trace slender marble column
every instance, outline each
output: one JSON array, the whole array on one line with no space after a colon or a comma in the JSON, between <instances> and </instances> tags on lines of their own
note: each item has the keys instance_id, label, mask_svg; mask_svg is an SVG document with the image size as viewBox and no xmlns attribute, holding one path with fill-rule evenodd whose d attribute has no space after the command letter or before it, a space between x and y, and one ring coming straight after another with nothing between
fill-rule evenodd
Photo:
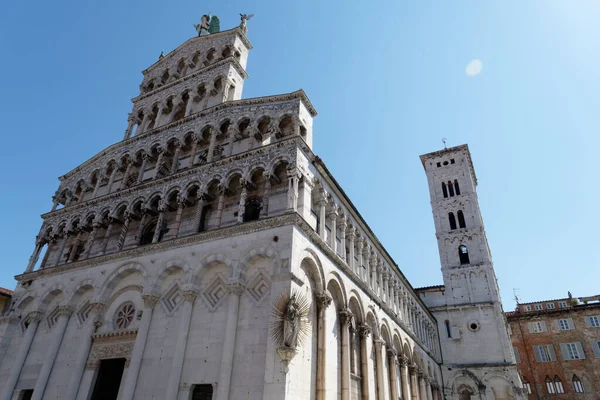
<instances>
[{"instance_id":1,"label":"slender marble column","mask_svg":"<svg viewBox=\"0 0 600 400\"><path fill-rule=\"evenodd\" d=\"M210 129L211 134L210 139L208 150L207 158L207 162L212 162L214 154L214 152L216 141L217 131L213 128Z\"/></svg>"},{"instance_id":2,"label":"slender marble column","mask_svg":"<svg viewBox=\"0 0 600 400\"><path fill-rule=\"evenodd\" d=\"M164 222L164 214L166 210L166 205L161 202L158 207L159 214L152 241L152 243L157 243L160 239L160 234L162 230L162 226Z\"/></svg>"},{"instance_id":3,"label":"slender marble column","mask_svg":"<svg viewBox=\"0 0 600 400\"><path fill-rule=\"evenodd\" d=\"M128 119L128 125L125 132L123 141L131 137L132 130L134 125L135 125L133 117L130 115Z\"/></svg>"},{"instance_id":4,"label":"slender marble column","mask_svg":"<svg viewBox=\"0 0 600 400\"><path fill-rule=\"evenodd\" d=\"M341 359L341 370L342 400L350 400L351 381L350 370L350 329L354 315L348 310L342 310L339 314L341 326L342 345L341 352L342 350Z\"/></svg>"},{"instance_id":5,"label":"slender marble column","mask_svg":"<svg viewBox=\"0 0 600 400\"><path fill-rule=\"evenodd\" d=\"M133 165L133 162L130 160L129 159L126 163L127 165L121 181L121 186L120 184L119 190L122 190L126 188L127 181L129 176L131 173L131 169Z\"/></svg>"},{"instance_id":6,"label":"slender marble column","mask_svg":"<svg viewBox=\"0 0 600 400\"><path fill-rule=\"evenodd\" d=\"M265 183L265 187L262 198L262 207L260 213L260 217L267 217L268 215L268 206L271 189L271 176L270 174L265 172L263 175L264 177Z\"/></svg>"},{"instance_id":7,"label":"slender marble column","mask_svg":"<svg viewBox=\"0 0 600 400\"><path fill-rule=\"evenodd\" d=\"M101 325L99 320L99 316L105 308L104 303L95 302L90 304L91 306L91 311L90 315L84 324L81 336L82 337L81 344L78 350L75 363L73 367L70 371L71 378L70 378L65 400L76 400L83 374L85 370L87 361L92 344L92 336L96 328Z\"/></svg>"},{"instance_id":8,"label":"slender marble column","mask_svg":"<svg viewBox=\"0 0 600 400\"><path fill-rule=\"evenodd\" d=\"M390 394L392 399L394 400L398 399L398 385L397 366L396 368L397 362L397 356L398 354L396 350L389 348L387 350L389 370L390 390Z\"/></svg>"},{"instance_id":9,"label":"slender marble column","mask_svg":"<svg viewBox=\"0 0 600 400\"><path fill-rule=\"evenodd\" d=\"M40 253L44 245L43 241L37 240L36 241L36 245L34 251L30 257L28 265L25 272L31 272L35 266L39 258Z\"/></svg>"},{"instance_id":10,"label":"slender marble column","mask_svg":"<svg viewBox=\"0 0 600 400\"><path fill-rule=\"evenodd\" d=\"M13 367L7 380L4 384L4 390L2 394L2 400L11 400L20 374L24 364L40 321L42 317L42 313L38 312L34 312L28 315L30 321L25 333L24 337L13 363Z\"/></svg>"},{"instance_id":11,"label":"slender marble column","mask_svg":"<svg viewBox=\"0 0 600 400\"><path fill-rule=\"evenodd\" d=\"M238 211L237 222L239 223L243 223L244 219L245 209L245 205L247 198L247 188L246 181L242 179L241 181L240 179L240 184L242 188L241 190L240 199L238 207Z\"/></svg>"},{"instance_id":12,"label":"slender marble column","mask_svg":"<svg viewBox=\"0 0 600 400\"><path fill-rule=\"evenodd\" d=\"M128 230L129 225L131 220L131 216L129 212L125 210L122 228L120 232L117 247L118 251L122 250L125 242Z\"/></svg>"},{"instance_id":13,"label":"slender marble column","mask_svg":"<svg viewBox=\"0 0 600 400\"><path fill-rule=\"evenodd\" d=\"M195 133L191 136L192 144L190 158L188 165L188 168L192 168L195 164L195 161L198 143L198 139Z\"/></svg>"},{"instance_id":14,"label":"slender marble column","mask_svg":"<svg viewBox=\"0 0 600 400\"><path fill-rule=\"evenodd\" d=\"M175 238L179 236L179 234L181 223L183 210L185 206L186 199L182 196L178 196L177 198L177 202L178 206L176 214L175 221L173 229L173 233L172 237Z\"/></svg>"},{"instance_id":15,"label":"slender marble column","mask_svg":"<svg viewBox=\"0 0 600 400\"><path fill-rule=\"evenodd\" d=\"M348 263L348 261L346 258L346 238L347 222L346 218L343 218L340 225L340 238L341 242L340 255L342 259Z\"/></svg>"},{"instance_id":16,"label":"slender marble column","mask_svg":"<svg viewBox=\"0 0 600 400\"><path fill-rule=\"evenodd\" d=\"M297 210L298 198L298 193L299 173L297 169L294 167L287 170L288 177L288 209Z\"/></svg>"},{"instance_id":17,"label":"slender marble column","mask_svg":"<svg viewBox=\"0 0 600 400\"><path fill-rule=\"evenodd\" d=\"M164 149L160 148L159 148L156 162L155 167L154 179L157 179L159 176L159 174L162 163L165 153Z\"/></svg>"},{"instance_id":18,"label":"slender marble column","mask_svg":"<svg viewBox=\"0 0 600 400\"><path fill-rule=\"evenodd\" d=\"M331 304L332 298L327 291L317 294L316 299L318 311L318 315L317 362L317 380L316 384L317 388L317 400L327 400L326 393L326 341L326 331L327 327L326 312L327 307Z\"/></svg>"},{"instance_id":19,"label":"slender marble column","mask_svg":"<svg viewBox=\"0 0 600 400\"><path fill-rule=\"evenodd\" d=\"M347 236L348 242L348 258L346 261L350 269L358 276L359 276L359 272L357 266L355 262L355 233L354 229L350 229Z\"/></svg>"},{"instance_id":20,"label":"slender marble column","mask_svg":"<svg viewBox=\"0 0 600 400\"><path fill-rule=\"evenodd\" d=\"M66 229L66 227L63 233L63 237L60 243L59 248L56 254L55 263L56 266L60 263L69 235Z\"/></svg>"},{"instance_id":21,"label":"slender marble column","mask_svg":"<svg viewBox=\"0 0 600 400\"><path fill-rule=\"evenodd\" d=\"M135 343L133 348L129 366L125 379L123 390L120 400L132 400L135 392L138 377L150 325L152 317L153 309L158 300L158 296L151 294L146 294L142 296L144 300L144 308L136 337Z\"/></svg>"},{"instance_id":22,"label":"slender marble column","mask_svg":"<svg viewBox=\"0 0 600 400\"><path fill-rule=\"evenodd\" d=\"M220 185L219 184L218 192L219 194L217 208L217 213L216 217L217 221L217 227L221 227L221 223L224 205L224 200L226 189L226 188Z\"/></svg>"},{"instance_id":23,"label":"slender marble column","mask_svg":"<svg viewBox=\"0 0 600 400\"><path fill-rule=\"evenodd\" d=\"M326 224L326 210L327 200L325 199L321 199L318 204L319 204L319 235L325 242L326 236L325 238Z\"/></svg>"},{"instance_id":24,"label":"slender marble column","mask_svg":"<svg viewBox=\"0 0 600 400\"><path fill-rule=\"evenodd\" d=\"M410 400L411 398L409 382L408 359L406 356L400 356L398 362L399 360L401 375L401 380L402 400Z\"/></svg>"},{"instance_id":25,"label":"slender marble column","mask_svg":"<svg viewBox=\"0 0 600 400\"><path fill-rule=\"evenodd\" d=\"M111 234L114 222L114 218L109 217L109 222L103 241L101 250L100 255L104 255L106 251L107 247Z\"/></svg>"},{"instance_id":26,"label":"slender marble column","mask_svg":"<svg viewBox=\"0 0 600 400\"><path fill-rule=\"evenodd\" d=\"M181 312L178 330L178 336L172 362L166 393L166 400L177 400L186 350L193 307L193 305L199 293L199 289L191 285L185 285L183 289L184 302L181 307Z\"/></svg>"},{"instance_id":27,"label":"slender marble column","mask_svg":"<svg viewBox=\"0 0 600 400\"><path fill-rule=\"evenodd\" d=\"M368 337L371 332L371 330L369 326L365 324L361 324L358 328L358 332L360 336L361 356L361 400L369 400L369 383L368 377L369 373L368 360L368 356L367 345Z\"/></svg>"},{"instance_id":28,"label":"slender marble column","mask_svg":"<svg viewBox=\"0 0 600 400\"><path fill-rule=\"evenodd\" d=\"M229 303L224 341L223 345L219 378L216 400L229 400L231 378L235 349L235 343L237 331L238 316L240 295L244 292L244 287L241 283L233 281L228 283L229 299Z\"/></svg>"},{"instance_id":29,"label":"slender marble column","mask_svg":"<svg viewBox=\"0 0 600 400\"><path fill-rule=\"evenodd\" d=\"M111 192L112 186L114 182L115 177L116 177L117 168L115 165L109 177L109 180L107 184L107 194Z\"/></svg>"},{"instance_id":30,"label":"slender marble column","mask_svg":"<svg viewBox=\"0 0 600 400\"><path fill-rule=\"evenodd\" d=\"M422 371L419 371L418 376L420 392L420 399L422 400L426 400L428 399L425 385L425 379L424 375Z\"/></svg>"},{"instance_id":31,"label":"slender marble column","mask_svg":"<svg viewBox=\"0 0 600 400\"><path fill-rule=\"evenodd\" d=\"M186 104L185 114L184 116L186 117L190 115L191 114L194 96L195 95L191 92L189 92L188 95L188 100Z\"/></svg>"},{"instance_id":32,"label":"slender marble column","mask_svg":"<svg viewBox=\"0 0 600 400\"><path fill-rule=\"evenodd\" d=\"M383 371L383 358L382 353L384 341L380 339L375 339L374 341L376 357L376 376L378 388L378 400L385 400L385 391Z\"/></svg>"},{"instance_id":33,"label":"slender marble column","mask_svg":"<svg viewBox=\"0 0 600 400\"><path fill-rule=\"evenodd\" d=\"M97 193L101 184L105 178L105 170L101 175L99 174L96 178L96 183L93 190L92 197L93 198L97 197Z\"/></svg>"},{"instance_id":34,"label":"slender marble column","mask_svg":"<svg viewBox=\"0 0 600 400\"><path fill-rule=\"evenodd\" d=\"M202 219L202 214L204 206L205 196L201 191L199 188L198 193L198 200L197 200L195 213L194 220L194 229L193 234L200 232L201 225Z\"/></svg>"},{"instance_id":35,"label":"slender marble column","mask_svg":"<svg viewBox=\"0 0 600 400\"><path fill-rule=\"evenodd\" d=\"M179 158L181 151L181 143L177 142L175 146L175 149L170 170L171 175L172 174L176 173L179 167Z\"/></svg>"},{"instance_id":36,"label":"slender marble column","mask_svg":"<svg viewBox=\"0 0 600 400\"><path fill-rule=\"evenodd\" d=\"M52 339L41 369L36 382L33 393L32 400L42 400L50 374L54 364L71 314L73 310L67 306L59 306L59 311Z\"/></svg>"},{"instance_id":37,"label":"slender marble column","mask_svg":"<svg viewBox=\"0 0 600 400\"><path fill-rule=\"evenodd\" d=\"M433 400L432 390L431 385L431 383L429 379L426 379L425 382L427 397L428 400Z\"/></svg>"},{"instance_id":38,"label":"slender marble column","mask_svg":"<svg viewBox=\"0 0 600 400\"><path fill-rule=\"evenodd\" d=\"M412 400L420 400L418 384L417 379L417 366L413 364L408 367L410 375L410 384Z\"/></svg>"},{"instance_id":39,"label":"slender marble column","mask_svg":"<svg viewBox=\"0 0 600 400\"><path fill-rule=\"evenodd\" d=\"M148 155L145 153L143 153L141 157L142 157L142 159L139 171L138 177L137 184L141 184L143 182L144 178L144 173L145 171L148 158Z\"/></svg>"},{"instance_id":40,"label":"slender marble column","mask_svg":"<svg viewBox=\"0 0 600 400\"><path fill-rule=\"evenodd\" d=\"M54 196L52 197L53 205L50 212L55 211L59 204L59 200L57 196Z\"/></svg>"},{"instance_id":41,"label":"slender marble column","mask_svg":"<svg viewBox=\"0 0 600 400\"><path fill-rule=\"evenodd\" d=\"M356 246L357 246L357 255L358 261L356 266L357 270L357 274L364 280L366 280L366 276L364 276L363 269L363 264L364 260L363 253L363 242L362 238L358 238Z\"/></svg>"},{"instance_id":42,"label":"slender marble column","mask_svg":"<svg viewBox=\"0 0 600 400\"><path fill-rule=\"evenodd\" d=\"M81 237L82 233L83 232L79 231L76 236L73 244L72 244L68 259L67 258L67 263L73 262L77 254L77 250L81 242Z\"/></svg>"},{"instance_id":43,"label":"slender marble column","mask_svg":"<svg viewBox=\"0 0 600 400\"><path fill-rule=\"evenodd\" d=\"M336 223L337 217L338 215L336 210L334 208L334 211L329 214L331 222L331 232L330 245L333 250L334 253L337 254L337 228Z\"/></svg>"}]
</instances>

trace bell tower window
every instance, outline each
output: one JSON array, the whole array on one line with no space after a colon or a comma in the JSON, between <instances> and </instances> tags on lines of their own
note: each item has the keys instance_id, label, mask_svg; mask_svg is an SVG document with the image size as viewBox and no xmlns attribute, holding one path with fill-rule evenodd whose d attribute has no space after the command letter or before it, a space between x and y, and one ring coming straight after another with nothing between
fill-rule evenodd
<instances>
[{"instance_id":1,"label":"bell tower window","mask_svg":"<svg viewBox=\"0 0 600 400\"><path fill-rule=\"evenodd\" d=\"M454 215L451 211L448 215L449 219L450 229L453 230L457 229L456 220Z\"/></svg>"},{"instance_id":2,"label":"bell tower window","mask_svg":"<svg viewBox=\"0 0 600 400\"><path fill-rule=\"evenodd\" d=\"M457 213L458 221L460 229L461 228L466 228L466 225L464 215L461 209Z\"/></svg>"},{"instance_id":3,"label":"bell tower window","mask_svg":"<svg viewBox=\"0 0 600 400\"><path fill-rule=\"evenodd\" d=\"M449 196L452 197L454 196L454 191L453 186L451 181L448 181L447 187L449 192Z\"/></svg>"},{"instance_id":4,"label":"bell tower window","mask_svg":"<svg viewBox=\"0 0 600 400\"><path fill-rule=\"evenodd\" d=\"M460 190L458 180L455 179L454 181L454 185L455 193L457 196L460 195Z\"/></svg>"},{"instance_id":5,"label":"bell tower window","mask_svg":"<svg viewBox=\"0 0 600 400\"><path fill-rule=\"evenodd\" d=\"M448 197L448 194L447 187L445 182L442 182L442 187L443 197L446 198Z\"/></svg>"},{"instance_id":6,"label":"bell tower window","mask_svg":"<svg viewBox=\"0 0 600 400\"><path fill-rule=\"evenodd\" d=\"M469 258L468 250L466 246L464 245L460 245L458 249L459 256L460 262L461 265L465 265L470 263Z\"/></svg>"}]
</instances>

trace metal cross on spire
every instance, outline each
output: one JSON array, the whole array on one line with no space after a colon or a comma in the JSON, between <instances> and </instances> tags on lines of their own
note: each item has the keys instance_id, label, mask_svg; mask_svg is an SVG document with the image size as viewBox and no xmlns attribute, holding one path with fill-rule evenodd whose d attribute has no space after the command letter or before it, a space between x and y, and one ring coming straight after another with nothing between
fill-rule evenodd
<instances>
[{"instance_id":1,"label":"metal cross on spire","mask_svg":"<svg viewBox=\"0 0 600 400\"><path fill-rule=\"evenodd\" d=\"M448 140L444 137L441 139L444 145L444 149L447 149L446 140Z\"/></svg>"}]
</instances>

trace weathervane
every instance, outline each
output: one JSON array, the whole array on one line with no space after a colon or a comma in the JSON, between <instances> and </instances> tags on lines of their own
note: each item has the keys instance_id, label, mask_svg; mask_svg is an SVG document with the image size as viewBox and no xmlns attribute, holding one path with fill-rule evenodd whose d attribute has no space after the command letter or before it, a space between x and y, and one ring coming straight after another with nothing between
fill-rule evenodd
<instances>
[{"instance_id":1,"label":"weathervane","mask_svg":"<svg viewBox=\"0 0 600 400\"><path fill-rule=\"evenodd\" d=\"M441 139L444 145L444 148L447 149L446 142L447 139L444 137Z\"/></svg>"},{"instance_id":2,"label":"weathervane","mask_svg":"<svg viewBox=\"0 0 600 400\"><path fill-rule=\"evenodd\" d=\"M245 34L247 34L247 30L246 21L251 19L252 18L254 14L242 14L240 13L241 22L239 26Z\"/></svg>"}]
</instances>

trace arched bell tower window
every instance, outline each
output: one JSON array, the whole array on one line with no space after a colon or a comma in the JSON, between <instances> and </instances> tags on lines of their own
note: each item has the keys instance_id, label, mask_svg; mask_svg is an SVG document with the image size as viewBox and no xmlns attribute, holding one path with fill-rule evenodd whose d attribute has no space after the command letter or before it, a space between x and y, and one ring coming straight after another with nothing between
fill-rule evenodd
<instances>
[{"instance_id":1,"label":"arched bell tower window","mask_svg":"<svg viewBox=\"0 0 600 400\"><path fill-rule=\"evenodd\" d=\"M466 246L464 245L460 245L458 249L459 256L460 262L461 265L465 265L470 263L469 258L468 250Z\"/></svg>"},{"instance_id":2,"label":"arched bell tower window","mask_svg":"<svg viewBox=\"0 0 600 400\"><path fill-rule=\"evenodd\" d=\"M454 215L455 214L451 212L448 214L450 229L453 230L457 229L456 220Z\"/></svg>"},{"instance_id":3,"label":"arched bell tower window","mask_svg":"<svg viewBox=\"0 0 600 400\"><path fill-rule=\"evenodd\" d=\"M245 204L243 219L244 222L253 221L259 219L261 207L261 203L260 198L256 196L253 196L248 198Z\"/></svg>"},{"instance_id":4,"label":"arched bell tower window","mask_svg":"<svg viewBox=\"0 0 600 400\"><path fill-rule=\"evenodd\" d=\"M454 196L454 191L453 186L451 181L448 181L447 186L449 192L449 196L452 197Z\"/></svg>"},{"instance_id":5,"label":"arched bell tower window","mask_svg":"<svg viewBox=\"0 0 600 400\"><path fill-rule=\"evenodd\" d=\"M454 189L455 193L457 196L460 195L460 190L458 180L455 179L454 182Z\"/></svg>"},{"instance_id":6,"label":"arched bell tower window","mask_svg":"<svg viewBox=\"0 0 600 400\"><path fill-rule=\"evenodd\" d=\"M152 243L157 222L158 221L154 220L149 223L146 226L142 232L142 234L140 240L140 246L146 245ZM160 235L162 236L162 231ZM159 236L159 240L160 242L160 238Z\"/></svg>"},{"instance_id":7,"label":"arched bell tower window","mask_svg":"<svg viewBox=\"0 0 600 400\"><path fill-rule=\"evenodd\" d=\"M461 209L457 213L459 227L462 228L466 228L466 225L464 215Z\"/></svg>"},{"instance_id":8,"label":"arched bell tower window","mask_svg":"<svg viewBox=\"0 0 600 400\"><path fill-rule=\"evenodd\" d=\"M443 197L446 198L448 197L448 194L447 187L445 182L442 182L442 187Z\"/></svg>"}]
</instances>

